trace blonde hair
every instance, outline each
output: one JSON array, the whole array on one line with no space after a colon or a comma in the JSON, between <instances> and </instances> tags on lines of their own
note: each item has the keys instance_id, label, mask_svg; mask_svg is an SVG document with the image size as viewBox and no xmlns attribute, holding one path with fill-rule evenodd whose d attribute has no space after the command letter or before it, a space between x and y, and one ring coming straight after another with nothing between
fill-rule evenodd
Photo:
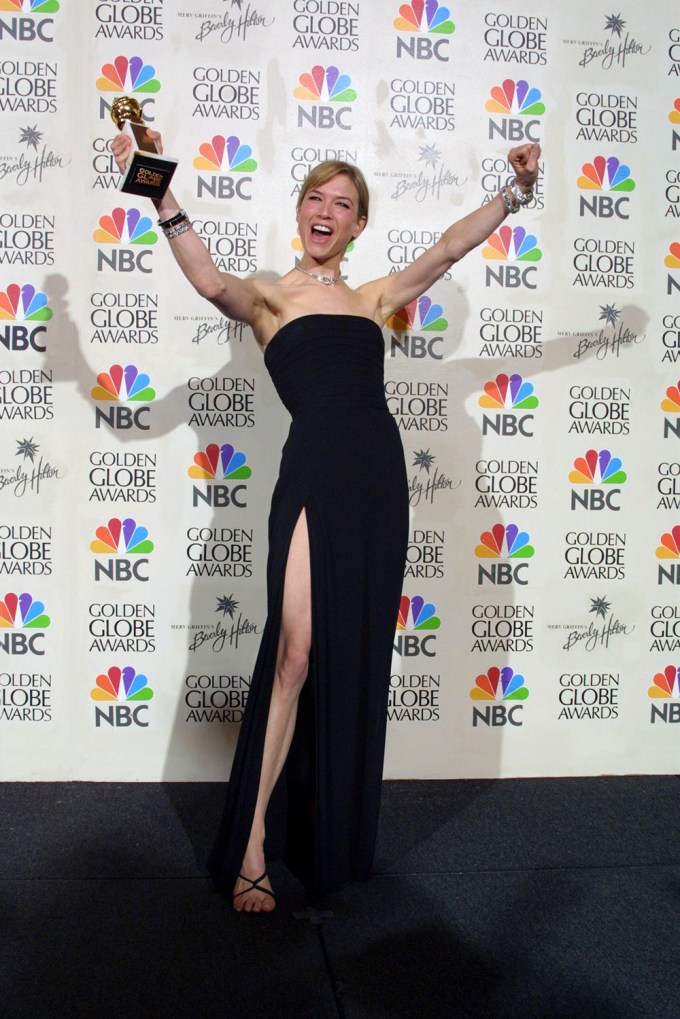
<instances>
[{"instance_id":1,"label":"blonde hair","mask_svg":"<svg viewBox=\"0 0 680 1019\"><path fill-rule=\"evenodd\" d=\"M297 200L296 211L299 211L307 193L330 181L337 175L342 174L348 176L356 188L358 196L357 219L368 219L369 201L369 193L364 175L358 167L340 160L327 160L317 165L311 169L304 181Z\"/></svg>"}]
</instances>

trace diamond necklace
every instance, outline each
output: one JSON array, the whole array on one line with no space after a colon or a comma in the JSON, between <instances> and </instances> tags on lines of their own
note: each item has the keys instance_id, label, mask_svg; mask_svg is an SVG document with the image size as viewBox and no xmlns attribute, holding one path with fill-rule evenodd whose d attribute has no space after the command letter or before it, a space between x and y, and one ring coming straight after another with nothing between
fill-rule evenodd
<instances>
[{"instance_id":1,"label":"diamond necklace","mask_svg":"<svg viewBox=\"0 0 680 1019\"><path fill-rule=\"evenodd\" d=\"M336 276L332 276L325 274L316 274L305 269L298 264L293 267L328 286L333 285L341 278L341 272Z\"/></svg>"}]
</instances>

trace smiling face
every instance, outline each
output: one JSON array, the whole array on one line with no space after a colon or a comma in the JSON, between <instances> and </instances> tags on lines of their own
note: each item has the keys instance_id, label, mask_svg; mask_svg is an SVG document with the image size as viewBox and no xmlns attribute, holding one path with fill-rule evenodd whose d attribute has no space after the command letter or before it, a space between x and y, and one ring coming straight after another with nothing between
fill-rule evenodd
<instances>
[{"instance_id":1,"label":"smiling face","mask_svg":"<svg viewBox=\"0 0 680 1019\"><path fill-rule=\"evenodd\" d=\"M318 262L324 262L344 252L349 242L359 236L366 224L366 215L360 215L359 196L355 185L347 174L339 173L329 180L307 190L302 198L297 214L298 231L305 251Z\"/></svg>"}]
</instances>

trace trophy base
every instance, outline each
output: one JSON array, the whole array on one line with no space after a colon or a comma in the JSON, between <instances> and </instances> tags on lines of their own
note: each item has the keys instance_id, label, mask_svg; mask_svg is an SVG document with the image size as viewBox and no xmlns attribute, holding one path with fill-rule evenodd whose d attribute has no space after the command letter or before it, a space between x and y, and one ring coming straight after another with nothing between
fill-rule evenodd
<instances>
[{"instance_id":1,"label":"trophy base","mask_svg":"<svg viewBox=\"0 0 680 1019\"><path fill-rule=\"evenodd\" d=\"M120 180L119 187L122 192L158 200L162 198L169 186L177 166L178 161L166 156L137 151L133 151L124 175Z\"/></svg>"}]
</instances>

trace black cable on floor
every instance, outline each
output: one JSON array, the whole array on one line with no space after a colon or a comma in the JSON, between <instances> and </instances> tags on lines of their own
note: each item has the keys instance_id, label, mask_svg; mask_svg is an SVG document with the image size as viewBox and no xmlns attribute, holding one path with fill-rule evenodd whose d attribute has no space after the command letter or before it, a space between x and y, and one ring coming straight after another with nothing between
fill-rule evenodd
<instances>
[{"instance_id":1,"label":"black cable on floor","mask_svg":"<svg viewBox=\"0 0 680 1019\"><path fill-rule=\"evenodd\" d=\"M343 996L344 990L342 982L336 975L327 947L323 931L323 920L316 924L319 939L324 960L330 981L338 1014L339 1019L346 1019Z\"/></svg>"},{"instance_id":2,"label":"black cable on floor","mask_svg":"<svg viewBox=\"0 0 680 1019\"><path fill-rule=\"evenodd\" d=\"M294 919L306 920L316 927L322 954L331 985L339 1019L346 1019L343 997L344 988L342 982L336 975L328 950L323 932L323 925L325 920L332 919L334 915L332 911L315 908L314 906L308 906L305 910L293 913Z\"/></svg>"}]
</instances>

